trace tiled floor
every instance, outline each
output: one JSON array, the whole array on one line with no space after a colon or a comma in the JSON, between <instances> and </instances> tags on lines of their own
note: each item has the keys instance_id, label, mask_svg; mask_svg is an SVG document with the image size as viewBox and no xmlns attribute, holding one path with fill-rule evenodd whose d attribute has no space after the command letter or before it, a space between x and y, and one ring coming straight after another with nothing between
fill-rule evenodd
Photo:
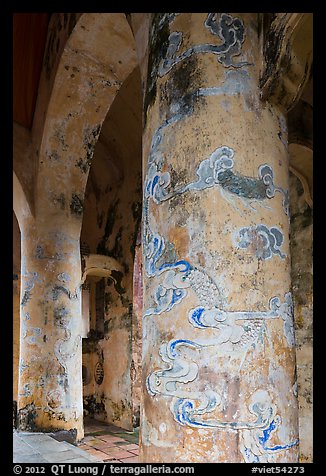
<instances>
[{"instance_id":1,"label":"tiled floor","mask_svg":"<svg viewBox=\"0 0 326 476\"><path fill-rule=\"evenodd\" d=\"M95 420L87 419L84 421L85 435L84 440L78 446L89 454L105 462L115 463L138 463L139 448L138 443L139 433L136 429L132 433L112 425L107 425Z\"/></svg>"},{"instance_id":2,"label":"tiled floor","mask_svg":"<svg viewBox=\"0 0 326 476\"><path fill-rule=\"evenodd\" d=\"M50 434L40 433L32 433L13 430L13 463L20 463L88 463L101 462L101 460L73 445L65 441L56 441Z\"/></svg>"}]
</instances>

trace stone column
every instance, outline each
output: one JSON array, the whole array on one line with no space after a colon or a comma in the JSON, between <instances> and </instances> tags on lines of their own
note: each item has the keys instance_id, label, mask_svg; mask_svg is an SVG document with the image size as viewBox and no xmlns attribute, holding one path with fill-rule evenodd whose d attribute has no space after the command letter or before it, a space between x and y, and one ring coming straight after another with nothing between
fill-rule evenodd
<instances>
[{"instance_id":1,"label":"stone column","mask_svg":"<svg viewBox=\"0 0 326 476\"><path fill-rule=\"evenodd\" d=\"M19 356L20 334L20 282L20 273L18 274L14 274L13 279L13 415L14 425L16 425L17 407L18 385L18 376Z\"/></svg>"},{"instance_id":2,"label":"stone column","mask_svg":"<svg viewBox=\"0 0 326 476\"><path fill-rule=\"evenodd\" d=\"M133 414L133 427L139 427L141 400L142 385L141 380L142 342L142 310L143 306L142 267L142 257L141 234L140 228L139 231L135 247L133 275L133 314L132 337L132 371L131 376L133 385L132 392Z\"/></svg>"},{"instance_id":3,"label":"stone column","mask_svg":"<svg viewBox=\"0 0 326 476\"><path fill-rule=\"evenodd\" d=\"M298 462L298 420L289 247L289 215L287 131L285 117L279 107L260 100L259 73L262 60L259 45L257 14L189 13L169 14L153 14L150 28L148 70L144 109L145 122L144 141L143 281L144 289L143 324L143 406L141 418L141 462Z\"/></svg>"},{"instance_id":4,"label":"stone column","mask_svg":"<svg viewBox=\"0 0 326 476\"><path fill-rule=\"evenodd\" d=\"M13 423L16 427L17 407L18 385L19 348L20 334L20 240L20 232L18 222L14 213L13 216Z\"/></svg>"},{"instance_id":5,"label":"stone column","mask_svg":"<svg viewBox=\"0 0 326 476\"><path fill-rule=\"evenodd\" d=\"M18 410L18 426L20 430L35 431L54 431L65 430L70 431L71 437L80 440L83 436L82 379L81 373L82 351L80 331L81 324L80 261L79 240L70 234L67 220L59 222L39 219L35 221L31 219L23 223L22 232L21 298L20 310L21 322Z\"/></svg>"}]
</instances>

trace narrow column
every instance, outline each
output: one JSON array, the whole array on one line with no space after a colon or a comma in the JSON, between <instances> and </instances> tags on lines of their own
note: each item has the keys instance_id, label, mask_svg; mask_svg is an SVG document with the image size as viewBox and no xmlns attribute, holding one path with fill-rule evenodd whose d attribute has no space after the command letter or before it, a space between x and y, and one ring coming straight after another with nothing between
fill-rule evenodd
<instances>
[{"instance_id":1,"label":"narrow column","mask_svg":"<svg viewBox=\"0 0 326 476\"><path fill-rule=\"evenodd\" d=\"M143 406L141 418L141 462L298 462L298 424L292 301L290 287L288 163L286 122L280 108L260 101L259 72L261 61L256 14L193 13L165 14L153 14L150 28L148 71L145 99L143 248L144 290L143 323Z\"/></svg>"},{"instance_id":2,"label":"narrow column","mask_svg":"<svg viewBox=\"0 0 326 476\"><path fill-rule=\"evenodd\" d=\"M17 409L18 387L18 377L19 355L20 329L20 256L20 246L21 242L20 233L18 222L15 214L13 214L13 424L16 428L17 420Z\"/></svg>"},{"instance_id":3,"label":"narrow column","mask_svg":"<svg viewBox=\"0 0 326 476\"><path fill-rule=\"evenodd\" d=\"M18 388L18 376L19 356L20 334L20 282L20 273L14 274L13 277L13 422L16 427L17 408Z\"/></svg>"},{"instance_id":4,"label":"narrow column","mask_svg":"<svg viewBox=\"0 0 326 476\"><path fill-rule=\"evenodd\" d=\"M131 375L133 386L132 390L133 410L133 427L139 427L140 419L141 395L142 387L141 380L142 340L141 338L142 334L142 310L143 304L142 269L141 231L139 228L135 249L134 259L133 290L133 307L132 352L133 370Z\"/></svg>"},{"instance_id":5,"label":"narrow column","mask_svg":"<svg viewBox=\"0 0 326 476\"><path fill-rule=\"evenodd\" d=\"M45 220L35 222L25 222L22 231L21 297L20 312L21 319L18 406L18 426L20 430L35 431L49 431L68 430L73 438L81 439L83 435L82 383L81 368L82 351L80 331L81 324L80 281L80 261L79 240L70 235L64 223L53 227Z\"/></svg>"}]
</instances>

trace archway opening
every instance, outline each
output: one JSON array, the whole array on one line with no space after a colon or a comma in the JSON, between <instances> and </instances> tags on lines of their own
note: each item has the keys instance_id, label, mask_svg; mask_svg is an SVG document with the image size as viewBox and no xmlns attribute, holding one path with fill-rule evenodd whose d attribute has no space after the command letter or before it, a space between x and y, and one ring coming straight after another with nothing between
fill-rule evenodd
<instances>
[{"instance_id":1,"label":"archway opening","mask_svg":"<svg viewBox=\"0 0 326 476\"><path fill-rule=\"evenodd\" d=\"M140 72L138 66L122 85L103 123L100 136L95 148L86 188L81 236L81 250L83 279L82 302L83 326L83 358L84 374L83 397L85 430L90 419L130 431L139 425L139 392L136 388L139 382L140 362L140 337L135 319L140 317L134 312L133 297L134 268L135 252L141 217L142 184L141 147L142 126L141 115L142 108Z\"/></svg>"},{"instance_id":2,"label":"archway opening","mask_svg":"<svg viewBox=\"0 0 326 476\"><path fill-rule=\"evenodd\" d=\"M312 74L295 107L288 113L288 133L290 173L289 190L291 218L290 233L292 291L294 307L294 320L296 344L296 359L297 387L299 407L300 461L305 462L313 461L313 442L311 437L313 425L313 79Z\"/></svg>"}]
</instances>

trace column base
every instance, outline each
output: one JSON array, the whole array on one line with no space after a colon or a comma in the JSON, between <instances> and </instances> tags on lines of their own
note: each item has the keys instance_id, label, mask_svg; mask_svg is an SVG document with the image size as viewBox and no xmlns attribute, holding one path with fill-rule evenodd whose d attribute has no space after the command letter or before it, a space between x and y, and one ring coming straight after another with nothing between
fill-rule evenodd
<instances>
[{"instance_id":1,"label":"column base","mask_svg":"<svg viewBox=\"0 0 326 476\"><path fill-rule=\"evenodd\" d=\"M48 433L59 441L65 441L74 444L82 440L84 436L84 431L83 422L76 421L74 422L67 422L62 419L55 419L54 417L50 417L38 409L37 410L32 402L25 407L18 410L16 414L16 426L17 430L35 433L36 432ZM60 414L58 418L63 418ZM75 423L74 427L71 426Z\"/></svg>"}]
</instances>

